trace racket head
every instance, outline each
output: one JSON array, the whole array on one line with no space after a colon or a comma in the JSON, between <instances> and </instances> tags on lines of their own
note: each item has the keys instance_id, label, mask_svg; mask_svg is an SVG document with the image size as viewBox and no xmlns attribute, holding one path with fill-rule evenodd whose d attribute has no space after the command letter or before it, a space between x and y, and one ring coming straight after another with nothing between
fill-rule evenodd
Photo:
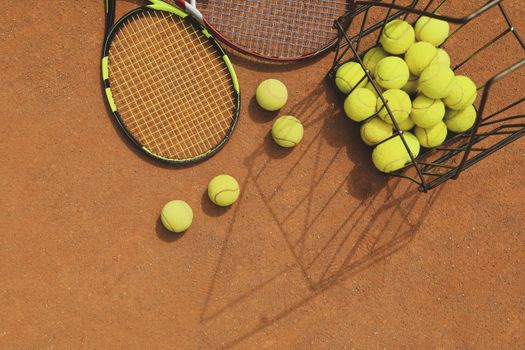
<instances>
[{"instance_id":1,"label":"racket head","mask_svg":"<svg viewBox=\"0 0 525 350\"><path fill-rule=\"evenodd\" d=\"M217 38L236 50L259 58L276 61L297 61L320 55L333 47L337 40L337 32L333 27L334 21L355 7L354 0L314 0L306 2L302 0L246 0L242 1L222 0L202 0L197 2L198 9L202 12L206 24Z\"/></svg>"},{"instance_id":2,"label":"racket head","mask_svg":"<svg viewBox=\"0 0 525 350\"><path fill-rule=\"evenodd\" d=\"M122 17L109 31L103 48L102 75L107 101L118 124L130 140L140 149L152 158L174 164L187 164L205 160L219 151L229 140L238 121L240 108L240 94L238 80L229 58L209 32L192 17L172 6L158 1L151 5L133 10Z\"/></svg>"}]
</instances>

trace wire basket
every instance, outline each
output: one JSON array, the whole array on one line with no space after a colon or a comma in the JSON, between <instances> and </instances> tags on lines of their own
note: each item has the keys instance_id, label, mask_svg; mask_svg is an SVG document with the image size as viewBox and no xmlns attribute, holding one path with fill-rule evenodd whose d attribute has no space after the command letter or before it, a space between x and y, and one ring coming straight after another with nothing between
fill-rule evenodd
<instances>
[{"instance_id":1,"label":"wire basket","mask_svg":"<svg viewBox=\"0 0 525 350\"><path fill-rule=\"evenodd\" d=\"M335 85L335 73L342 64L351 61L358 62L367 74L363 79L368 78L385 106L386 104L374 79L365 68L362 59L368 50L379 45L379 39L385 25L390 21L396 19L402 19L414 24L421 15L448 21L451 27L451 34L441 46L452 50L452 68L454 72L471 76L477 85L478 95L474 105L477 112L476 122L471 129L463 133L449 134L445 142L439 147L425 150L416 158L411 151L389 108L387 111L393 121L394 133L383 143L399 135L410 156L410 161L405 167L388 175L409 179L419 185L419 191L426 192L452 179L457 179L463 171L524 135L525 131L525 114L523 106L525 99L525 80L524 76L525 56L525 45L513 26L500 0L492 0L463 17L452 17L447 14L447 10L456 15L459 10L451 6L454 1L442 0L438 1L430 0L424 1L412 0L405 6L399 5L401 1L391 0L391 2L367 1L356 1L358 6L335 21L334 25L338 32L338 41L335 48L336 54L328 78L342 99L346 97ZM455 1L463 6L468 5L472 2ZM469 49L462 49L462 44L470 45Z\"/></svg>"}]
</instances>

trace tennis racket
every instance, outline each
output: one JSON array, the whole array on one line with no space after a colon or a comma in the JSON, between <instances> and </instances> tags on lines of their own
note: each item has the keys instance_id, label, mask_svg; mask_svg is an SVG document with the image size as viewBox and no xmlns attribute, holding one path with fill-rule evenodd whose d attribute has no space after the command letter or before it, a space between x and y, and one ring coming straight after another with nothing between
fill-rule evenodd
<instances>
[{"instance_id":1,"label":"tennis racket","mask_svg":"<svg viewBox=\"0 0 525 350\"><path fill-rule=\"evenodd\" d=\"M333 27L334 20L353 9L354 0L244 0L240 1L230 0L203 0L196 4L194 0L189 2L182 0L171 0L179 6L203 21L216 37L231 47L244 53L265 59L280 61L294 61L308 58L321 54L335 45L337 38L337 32Z\"/></svg>"},{"instance_id":2,"label":"tennis racket","mask_svg":"<svg viewBox=\"0 0 525 350\"><path fill-rule=\"evenodd\" d=\"M177 164L190 163L206 159L221 149L230 137L238 121L240 106L239 84L229 58L207 30L194 18L178 8L159 0L151 0L149 5L135 9L123 16L117 23L113 24L115 13L115 0L106 0L106 36L103 50L102 75L107 100L110 108L119 125L132 142L148 155L156 159Z\"/></svg>"}]
</instances>

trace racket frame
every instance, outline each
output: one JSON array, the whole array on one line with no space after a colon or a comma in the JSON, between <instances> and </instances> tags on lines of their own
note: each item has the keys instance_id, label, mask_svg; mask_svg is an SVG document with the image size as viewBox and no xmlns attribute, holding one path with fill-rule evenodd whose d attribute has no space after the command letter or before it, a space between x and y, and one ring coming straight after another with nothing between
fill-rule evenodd
<instances>
[{"instance_id":1,"label":"racket frame","mask_svg":"<svg viewBox=\"0 0 525 350\"><path fill-rule=\"evenodd\" d=\"M152 159L159 160L163 162L176 165L193 164L207 159L211 157L221 150L231 137L239 119L240 113L240 88L237 76L230 60L228 56L217 41L203 24L193 15L186 12L177 7L160 0L150 0L148 5L136 8L123 15L117 22L113 23L115 18L115 0L106 0L106 26L102 56L101 67L102 79L105 97L113 116L120 128L132 143L140 150ZM214 47L218 55L220 55L228 69L232 82L232 92L234 95L234 112L230 125L221 141L205 153L190 158L180 159L173 159L164 157L151 151L134 137L125 125L114 100L111 88L109 53L113 39L118 32L123 23L133 16L146 11L162 11L171 13L180 17L184 20L189 21L207 37Z\"/></svg>"},{"instance_id":2,"label":"racket frame","mask_svg":"<svg viewBox=\"0 0 525 350\"><path fill-rule=\"evenodd\" d=\"M296 57L280 57L263 55L246 49L227 38L217 31L211 23L207 21L205 16L198 10L195 0L188 2L184 0L173 0L178 6L186 11L200 22L204 24L215 37L230 47L242 53L266 60L278 62L288 62L299 61L315 57L316 56L321 55L334 48L338 41L337 32L334 26L334 38L323 47L316 51L311 53ZM348 5L347 12L353 10L356 5L354 0L347 0ZM284 1L288 0L281 0Z\"/></svg>"}]
</instances>

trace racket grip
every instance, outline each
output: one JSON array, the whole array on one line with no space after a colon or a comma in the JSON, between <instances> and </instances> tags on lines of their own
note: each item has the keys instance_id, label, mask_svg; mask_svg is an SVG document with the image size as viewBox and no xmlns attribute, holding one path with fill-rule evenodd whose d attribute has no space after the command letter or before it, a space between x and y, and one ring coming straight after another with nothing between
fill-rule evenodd
<instances>
[{"instance_id":1,"label":"racket grip","mask_svg":"<svg viewBox=\"0 0 525 350\"><path fill-rule=\"evenodd\" d=\"M105 0L105 36L107 37L108 34L114 23L115 15L115 0Z\"/></svg>"},{"instance_id":2,"label":"racket grip","mask_svg":"<svg viewBox=\"0 0 525 350\"><path fill-rule=\"evenodd\" d=\"M180 8L184 10L190 15L200 22L202 25L203 21L203 17L199 10L196 7L195 0L191 0L191 2L188 2L184 0L175 0L175 2Z\"/></svg>"}]
</instances>

